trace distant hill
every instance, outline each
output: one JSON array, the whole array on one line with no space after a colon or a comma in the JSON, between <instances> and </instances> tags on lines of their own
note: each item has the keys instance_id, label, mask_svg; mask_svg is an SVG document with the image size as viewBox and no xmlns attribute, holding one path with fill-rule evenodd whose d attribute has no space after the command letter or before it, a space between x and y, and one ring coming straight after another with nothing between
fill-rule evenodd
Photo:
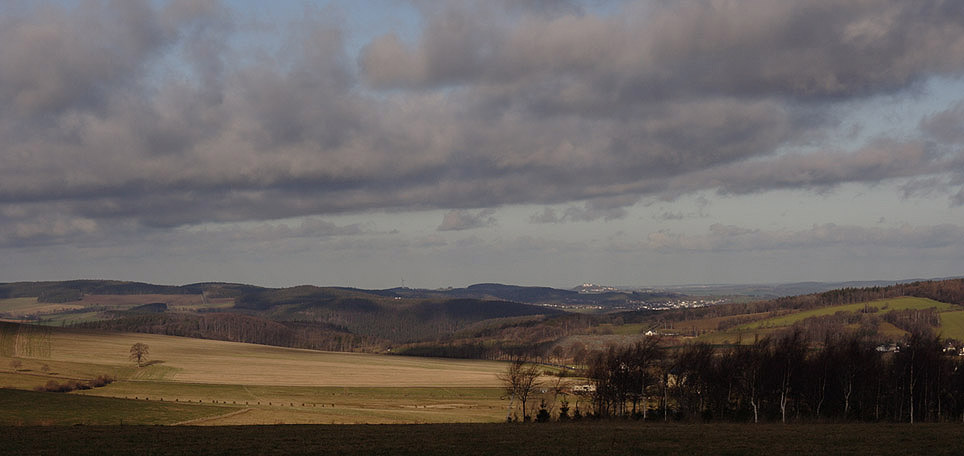
<instances>
[{"instance_id":1,"label":"distant hill","mask_svg":"<svg viewBox=\"0 0 964 456\"><path fill-rule=\"evenodd\" d=\"M125 295L146 294L200 294L202 289L194 285L178 286L155 285L146 283L102 280L73 280L71 281L41 282L27 282L5 283L0 284L0 299L27 297L37 297L39 302L61 303L79 300L85 294Z\"/></svg>"},{"instance_id":2,"label":"distant hill","mask_svg":"<svg viewBox=\"0 0 964 456\"><path fill-rule=\"evenodd\" d=\"M538 315L558 315L565 312L552 308L503 300L478 298L416 297L387 296L369 293L359 290L301 286L282 289L264 289L241 296L236 302L235 308L240 311L249 310L276 321L319 321L344 327L353 334L381 338L400 343L428 339L436 339L475 323L490 319Z\"/></svg>"},{"instance_id":3,"label":"distant hill","mask_svg":"<svg viewBox=\"0 0 964 456\"><path fill-rule=\"evenodd\" d=\"M661 290L627 290L595 286L569 290L488 283L438 290L399 288L380 290L308 286L269 288L233 283L200 283L178 286L116 281L82 280L55 282L0 283L0 317L51 325L75 326L131 332L141 332L340 351L388 352L426 356L508 359L518 356L563 362L581 359L587 349L636 340L653 329L670 343L683 343L690 337L739 328L755 321L780 322L783 316L819 309L908 296L964 306L964 278L909 282L846 282L831 290L753 300L721 300L729 303L693 308L646 307L639 303L681 301L692 296L775 294L824 288L831 285L807 282L764 286L692 286ZM934 312L903 308L916 314L893 313L896 308L866 309L859 316L835 315L832 311L812 313L819 319L794 321L809 331L819 325L825 334L864 324L872 334L895 336L921 321L934 327L933 321L964 324L964 313L945 309Z\"/></svg>"},{"instance_id":4,"label":"distant hill","mask_svg":"<svg viewBox=\"0 0 964 456\"><path fill-rule=\"evenodd\" d=\"M353 350L438 339L486 320L530 316L553 316L565 314L561 309L511 301L487 294L464 297L457 294L432 294L405 296L391 293L331 287L301 286L282 288L266 288L241 284L219 283L201 283L182 286L157 285L133 282L93 280L56 282L27 282L0 284L0 299L36 299L38 303L70 303L68 308L52 307L63 317L60 321L94 328L156 333L310 348ZM82 298L93 295L131 296L130 300L112 299L110 306L84 306ZM192 307L167 305L163 297L199 295L194 301L201 304ZM223 298L233 299L233 306L208 308L202 303ZM53 322L58 314L49 311L37 316ZM145 295L156 302L136 298ZM0 301L0 317L5 312Z\"/></svg>"},{"instance_id":5,"label":"distant hill","mask_svg":"<svg viewBox=\"0 0 964 456\"><path fill-rule=\"evenodd\" d=\"M703 285L699 284L670 286L662 288L670 292L675 292L691 296L745 296L766 299L819 293L836 289L881 287L927 281L936 281L956 279L961 277L946 277L948 278L924 279L910 279L886 281L857 281L835 282L800 282L769 284L715 284Z\"/></svg>"},{"instance_id":6,"label":"distant hill","mask_svg":"<svg viewBox=\"0 0 964 456\"><path fill-rule=\"evenodd\" d=\"M513 301L521 303L549 305L564 307L598 307L604 309L613 309L632 308L642 303L665 302L687 298L684 294L673 291L652 290L642 291L609 291L601 293L582 293L578 291L544 287L507 285L494 283L481 283L462 288L453 288L441 290L433 290L402 288L396 288L374 292L383 296L394 296L410 298L421 298L440 297Z\"/></svg>"}]
</instances>

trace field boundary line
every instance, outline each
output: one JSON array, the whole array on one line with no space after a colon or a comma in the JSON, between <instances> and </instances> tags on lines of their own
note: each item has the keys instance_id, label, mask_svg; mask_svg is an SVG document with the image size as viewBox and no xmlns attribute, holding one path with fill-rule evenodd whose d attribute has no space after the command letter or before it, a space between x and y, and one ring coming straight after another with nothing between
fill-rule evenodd
<instances>
[{"instance_id":1,"label":"field boundary line","mask_svg":"<svg viewBox=\"0 0 964 456\"><path fill-rule=\"evenodd\" d=\"M250 396L254 398L255 401L260 401L261 397L253 393L248 389L248 385L242 385L242 387L243 391L250 395Z\"/></svg>"},{"instance_id":2,"label":"field boundary line","mask_svg":"<svg viewBox=\"0 0 964 456\"><path fill-rule=\"evenodd\" d=\"M232 412L225 414L208 417L199 418L197 419L184 421L171 424L171 426L194 425L201 424L205 422L210 421L226 418L242 414L254 410L254 408L249 407L243 409Z\"/></svg>"}]
</instances>

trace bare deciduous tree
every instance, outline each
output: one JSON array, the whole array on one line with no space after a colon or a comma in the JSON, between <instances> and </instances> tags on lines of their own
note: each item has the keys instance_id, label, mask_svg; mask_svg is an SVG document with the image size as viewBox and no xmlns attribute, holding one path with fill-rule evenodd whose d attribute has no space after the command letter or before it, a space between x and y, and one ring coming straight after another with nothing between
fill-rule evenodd
<instances>
[{"instance_id":1,"label":"bare deciduous tree","mask_svg":"<svg viewBox=\"0 0 964 456\"><path fill-rule=\"evenodd\" d=\"M524 421L531 417L527 414L526 404L530 395L539 385L538 378L540 374L538 368L535 364L527 362L525 359L520 358L515 361L507 368L506 372L498 375L499 380L502 381L504 390L506 394L510 399L510 414L513 400L517 398L520 402Z\"/></svg>"},{"instance_id":2,"label":"bare deciduous tree","mask_svg":"<svg viewBox=\"0 0 964 456\"><path fill-rule=\"evenodd\" d=\"M13 370L15 372L19 371L20 369L23 365L22 361L18 359L14 359L10 361L10 366Z\"/></svg>"},{"instance_id":3,"label":"bare deciduous tree","mask_svg":"<svg viewBox=\"0 0 964 456\"><path fill-rule=\"evenodd\" d=\"M138 367L142 366L144 361L146 360L149 353L149 346L143 343L136 343L131 346L129 359L137 363Z\"/></svg>"}]
</instances>

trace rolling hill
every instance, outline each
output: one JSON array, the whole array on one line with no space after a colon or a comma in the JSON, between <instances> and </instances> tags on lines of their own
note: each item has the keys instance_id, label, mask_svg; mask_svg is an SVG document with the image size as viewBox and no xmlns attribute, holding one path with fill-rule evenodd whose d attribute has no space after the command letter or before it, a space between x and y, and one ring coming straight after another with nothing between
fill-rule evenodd
<instances>
[{"instance_id":1,"label":"rolling hill","mask_svg":"<svg viewBox=\"0 0 964 456\"><path fill-rule=\"evenodd\" d=\"M518 356L568 363L579 359L586 349L638 340L647 332L657 332L670 345L702 340L718 343L743 341L788 330L800 330L816 341L833 332L858 330L882 340L894 340L926 327L950 338L964 339L964 316L964 279L948 279L856 288L843 288L817 293L748 302L737 302L690 309L621 311L590 314L567 313L563 310L608 300L614 308L636 299L678 299L683 295L613 291L590 293L541 287L479 284L460 289L422 290L403 288L379 290L308 286L269 288L227 283L204 283L176 286L110 281L33 282L0 285L0 317L56 326L75 326L93 329L160 334L333 351L354 351L462 358L505 359ZM49 297L75 296L73 300L51 303Z\"/></svg>"},{"instance_id":2,"label":"rolling hill","mask_svg":"<svg viewBox=\"0 0 964 456\"><path fill-rule=\"evenodd\" d=\"M405 297L390 293L331 287L302 286L276 289L239 284L203 283L180 286L168 286L129 282L80 280L63 282L32 282L0 284L0 317L51 325L84 327L94 329L150 333L306 348L345 351L384 351L394 345L439 339L484 321L518 317L546 318L565 314L560 309L498 299L493 297L475 298L441 295Z\"/></svg>"},{"instance_id":3,"label":"rolling hill","mask_svg":"<svg viewBox=\"0 0 964 456\"><path fill-rule=\"evenodd\" d=\"M71 328L53 328L0 322L0 424L207 424L354 423L495 422L504 417L505 403L500 397L500 383L496 375L504 370L505 363L479 360L451 360L354 353L327 352L150 334L119 333ZM85 381L104 374L117 380L105 386L70 393L32 392L50 382ZM128 358L129 348L137 342L149 346L148 362L139 368Z\"/></svg>"}]
</instances>

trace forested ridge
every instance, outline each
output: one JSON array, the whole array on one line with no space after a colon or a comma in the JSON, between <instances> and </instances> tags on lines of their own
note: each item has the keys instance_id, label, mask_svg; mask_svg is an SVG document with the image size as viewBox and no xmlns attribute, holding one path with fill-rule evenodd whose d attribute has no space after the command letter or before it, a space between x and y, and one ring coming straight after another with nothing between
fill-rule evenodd
<instances>
[{"instance_id":1,"label":"forested ridge","mask_svg":"<svg viewBox=\"0 0 964 456\"><path fill-rule=\"evenodd\" d=\"M349 351L364 350L385 344L384 340L350 333L344 328L321 322L291 321L280 322L258 317L235 313L217 313L195 314L172 313L168 314L147 314L122 317L117 319L83 323L73 326L82 328L129 332L136 332L228 341L334 351Z\"/></svg>"},{"instance_id":2,"label":"forested ridge","mask_svg":"<svg viewBox=\"0 0 964 456\"><path fill-rule=\"evenodd\" d=\"M152 302L124 310L93 306L64 312L98 311L104 320L80 324L85 327L111 330L143 332L327 350L388 352L421 356L493 359L509 359L521 356L545 362L585 365L590 352L604 348L606 343L631 343L649 328L669 328L665 344L680 345L685 338L673 334L674 325L703 318L727 317L709 330L721 330L755 320L812 309L905 296L916 296L954 304L964 303L964 278L838 290L769 300L664 311L647 310L591 315L566 313L557 308L490 299L443 297L468 292L480 295L507 294L523 297L570 296L576 292L538 287L518 287L483 283L463 289L425 292L434 297L414 298L422 291L406 289L371 291L347 288L304 286L277 289L230 283L206 283L172 286L115 281L24 282L0 285L0 297L17 297L32 295L58 299L85 293L198 295L203 299L222 298L234 307L201 307L187 312ZM937 310L882 310L869 306L858 312L839 312L807 318L772 333L775 338L793 331L817 345L832 335L851 331L871 342L888 341L877 332L885 325L893 342L895 328L908 334L924 332L941 324ZM619 328L629 324L638 325L629 332ZM622 336L611 335L617 329Z\"/></svg>"},{"instance_id":3,"label":"forested ridge","mask_svg":"<svg viewBox=\"0 0 964 456\"><path fill-rule=\"evenodd\" d=\"M668 321L677 321L690 319L739 315L778 311L807 310L838 305L868 302L875 300L905 296L926 298L945 303L964 305L964 279L946 279L948 280L914 282L883 287L853 288L844 288L818 293L742 303L729 303L692 309L672 310L659 313L661 318ZM627 321L633 321L635 317L649 318L650 312L626 312L621 314Z\"/></svg>"},{"instance_id":4,"label":"forested ridge","mask_svg":"<svg viewBox=\"0 0 964 456\"><path fill-rule=\"evenodd\" d=\"M674 420L788 421L811 420L845 420L911 422L964 420L964 359L949 349L933 333L916 333L892 347L884 349L855 333L839 334L815 346L798 332L774 339L766 338L748 344L722 348L700 343L669 349L660 347L657 338L622 347L616 347L591 355L586 374L595 389L588 396L595 416L630 416L645 419Z\"/></svg>"}]
</instances>

